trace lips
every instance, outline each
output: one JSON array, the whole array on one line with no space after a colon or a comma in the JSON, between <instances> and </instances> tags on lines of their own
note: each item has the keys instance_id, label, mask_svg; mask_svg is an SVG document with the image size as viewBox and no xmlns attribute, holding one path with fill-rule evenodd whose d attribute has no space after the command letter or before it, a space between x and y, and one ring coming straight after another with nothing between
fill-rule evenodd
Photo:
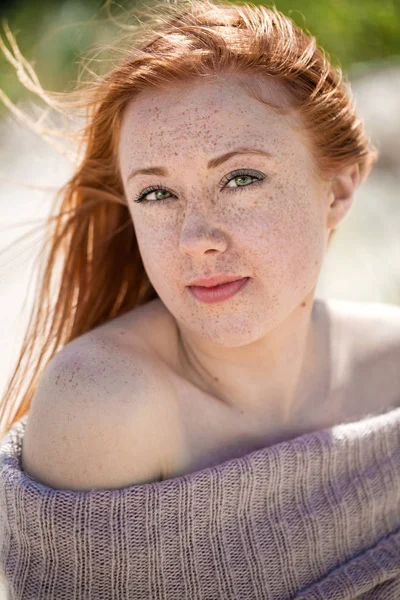
<instances>
[{"instance_id":1,"label":"lips","mask_svg":"<svg viewBox=\"0 0 400 600\"><path fill-rule=\"evenodd\" d=\"M238 275L234 274L219 274L212 276L208 277L198 278L194 280L187 285L190 287L194 286L197 287L203 287L207 288L216 286L236 281L243 279L243 276Z\"/></svg>"},{"instance_id":2,"label":"lips","mask_svg":"<svg viewBox=\"0 0 400 600\"><path fill-rule=\"evenodd\" d=\"M212 304L225 301L231 298L241 291L245 287L249 280L249 276L238 280L237 280L211 287L199 286L188 286L191 293L196 299L203 303Z\"/></svg>"}]
</instances>

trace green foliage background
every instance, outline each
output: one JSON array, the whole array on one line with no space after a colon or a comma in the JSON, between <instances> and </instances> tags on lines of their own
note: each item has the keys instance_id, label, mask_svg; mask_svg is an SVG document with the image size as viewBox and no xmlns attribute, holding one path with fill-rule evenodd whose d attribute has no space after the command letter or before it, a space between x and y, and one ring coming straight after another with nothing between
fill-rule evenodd
<instances>
[{"instance_id":1,"label":"green foliage background","mask_svg":"<svg viewBox=\"0 0 400 600\"><path fill-rule=\"evenodd\" d=\"M35 68L44 89L60 91L74 88L81 54L91 47L112 43L117 27L109 20L104 0L42 0L36 4L29 0L21 0L10 4L10 8L1 10L1 18L6 19L23 54ZM400 63L400 0L360 0L354 3L347 0L276 0L275 6L293 19L296 23L316 36L318 42L329 54L332 61L346 71L354 64L388 59ZM18 101L28 94L18 80L14 70L0 52L0 86L13 102ZM123 9L146 7L146 2L115 1L112 6L112 15L118 19ZM5 41L4 30L1 26L1 35ZM267 7L273 3L263 2ZM5 111L4 107L0 106L0 111Z\"/></svg>"}]
</instances>

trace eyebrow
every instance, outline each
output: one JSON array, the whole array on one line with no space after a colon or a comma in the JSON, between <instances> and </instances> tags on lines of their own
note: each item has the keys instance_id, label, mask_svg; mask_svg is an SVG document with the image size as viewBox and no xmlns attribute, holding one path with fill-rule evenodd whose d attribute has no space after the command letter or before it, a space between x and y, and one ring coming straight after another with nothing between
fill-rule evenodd
<instances>
[{"instance_id":1,"label":"eyebrow","mask_svg":"<svg viewBox=\"0 0 400 600\"><path fill-rule=\"evenodd\" d=\"M249 154L258 155L263 155L272 158L272 154L267 151L255 148L242 147L226 153L217 157L210 159L207 165L207 169L214 169L216 168L231 158L237 155ZM151 167L131 170L128 176L127 181L140 174L149 175L168 176L169 172L166 168L160 166Z\"/></svg>"}]
</instances>

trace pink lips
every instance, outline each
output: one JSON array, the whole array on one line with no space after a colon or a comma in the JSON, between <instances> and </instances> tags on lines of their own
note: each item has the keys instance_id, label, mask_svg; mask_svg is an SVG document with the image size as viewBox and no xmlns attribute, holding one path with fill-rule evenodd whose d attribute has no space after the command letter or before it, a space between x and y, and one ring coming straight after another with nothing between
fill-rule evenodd
<instances>
[{"instance_id":1,"label":"pink lips","mask_svg":"<svg viewBox=\"0 0 400 600\"><path fill-rule=\"evenodd\" d=\"M195 298L205 303L214 303L223 301L229 299L237 293L247 284L249 277L246 277L238 280L210 287L196 286L191 286L188 288Z\"/></svg>"}]
</instances>

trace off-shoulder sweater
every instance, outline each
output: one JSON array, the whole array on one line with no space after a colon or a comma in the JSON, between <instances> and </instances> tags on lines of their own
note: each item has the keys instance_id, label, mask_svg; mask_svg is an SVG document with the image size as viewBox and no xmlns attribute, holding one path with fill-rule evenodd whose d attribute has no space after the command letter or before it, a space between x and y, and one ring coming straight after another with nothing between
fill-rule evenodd
<instances>
[{"instance_id":1,"label":"off-shoulder sweater","mask_svg":"<svg viewBox=\"0 0 400 600\"><path fill-rule=\"evenodd\" d=\"M0 446L0 574L4 578L8 600L112 600L232 600L400 600L400 407L380 414L369 415L356 422L348 422L259 449L243 456L175 478L116 489L96 489L85 491L53 489L32 479L21 467L21 448L28 414L13 425Z\"/></svg>"}]
</instances>

